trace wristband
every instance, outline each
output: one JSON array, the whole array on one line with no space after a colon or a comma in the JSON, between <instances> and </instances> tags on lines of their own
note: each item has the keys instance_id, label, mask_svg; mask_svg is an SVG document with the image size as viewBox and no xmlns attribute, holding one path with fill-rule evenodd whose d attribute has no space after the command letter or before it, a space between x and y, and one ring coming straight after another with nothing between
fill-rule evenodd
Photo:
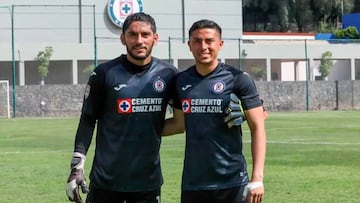
<instances>
[{"instance_id":1,"label":"wristband","mask_svg":"<svg viewBox=\"0 0 360 203\"><path fill-rule=\"evenodd\" d=\"M245 187L243 193L243 197L247 197L249 192L252 190L257 189L255 188L263 187L263 182L257 181L259 182L249 182Z\"/></svg>"}]
</instances>

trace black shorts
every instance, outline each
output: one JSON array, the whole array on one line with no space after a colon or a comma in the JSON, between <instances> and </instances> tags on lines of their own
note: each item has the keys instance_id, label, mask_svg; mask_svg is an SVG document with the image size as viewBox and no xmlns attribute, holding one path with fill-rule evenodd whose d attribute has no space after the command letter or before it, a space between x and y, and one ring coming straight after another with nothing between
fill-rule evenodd
<instances>
[{"instance_id":1,"label":"black shorts","mask_svg":"<svg viewBox=\"0 0 360 203\"><path fill-rule=\"evenodd\" d=\"M215 190L207 190L191 191L187 191L189 190L182 191L181 198L181 203L243 203L246 201L242 201L242 194L245 186L237 186L237 187Z\"/></svg>"},{"instance_id":2,"label":"black shorts","mask_svg":"<svg viewBox=\"0 0 360 203\"><path fill-rule=\"evenodd\" d=\"M105 190L97 188L90 186L90 190L88 194L86 199L86 203L140 203L160 203L160 188L156 190L152 191L136 192L117 192Z\"/></svg>"}]
</instances>

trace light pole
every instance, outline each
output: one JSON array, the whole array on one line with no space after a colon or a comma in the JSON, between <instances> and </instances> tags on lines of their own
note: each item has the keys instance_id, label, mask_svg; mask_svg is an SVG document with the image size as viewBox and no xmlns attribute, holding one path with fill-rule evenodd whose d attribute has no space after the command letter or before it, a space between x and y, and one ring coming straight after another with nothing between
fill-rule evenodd
<instances>
[{"instance_id":1,"label":"light pole","mask_svg":"<svg viewBox=\"0 0 360 203\"><path fill-rule=\"evenodd\" d=\"M14 34L14 5L12 5L11 8L11 35L12 53L12 76L13 94L13 116L15 119L16 115L16 70L15 61L15 57Z\"/></svg>"},{"instance_id":2,"label":"light pole","mask_svg":"<svg viewBox=\"0 0 360 203\"><path fill-rule=\"evenodd\" d=\"M243 46L243 4L242 0L240 0L240 17L239 22L240 20L240 26L239 41L238 40L239 48L239 69L242 70L242 58L243 52L244 50L242 44Z\"/></svg>"},{"instance_id":3,"label":"light pole","mask_svg":"<svg viewBox=\"0 0 360 203\"><path fill-rule=\"evenodd\" d=\"M11 21L11 46L12 52L11 50L12 56L12 81L13 95L12 93L13 99L13 117L16 117L16 70L15 57L14 32L14 5L10 6L1 6L0 8L5 8L9 9Z\"/></svg>"}]
</instances>

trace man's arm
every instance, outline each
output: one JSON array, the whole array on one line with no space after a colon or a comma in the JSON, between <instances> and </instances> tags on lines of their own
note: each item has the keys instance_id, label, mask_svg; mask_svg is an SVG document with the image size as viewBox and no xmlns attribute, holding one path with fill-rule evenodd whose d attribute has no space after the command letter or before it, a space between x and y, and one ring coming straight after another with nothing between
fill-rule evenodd
<instances>
[{"instance_id":1,"label":"man's arm","mask_svg":"<svg viewBox=\"0 0 360 203\"><path fill-rule=\"evenodd\" d=\"M103 98L102 83L102 75L98 73L93 72L90 77L87 85L85 91L83 102L82 111L75 138L74 145L74 151L70 166L70 174L67 180L66 193L70 201L74 201L78 203L82 202L79 190L79 186L84 194L88 192L85 175L84 169L86 157L87 152L91 143L96 122L103 103L102 98Z\"/></svg>"},{"instance_id":2,"label":"man's arm","mask_svg":"<svg viewBox=\"0 0 360 203\"><path fill-rule=\"evenodd\" d=\"M252 167L252 173L250 181L250 185L252 183L256 184L259 183L259 187L255 187L255 188L249 191L248 198L248 202L259 202L262 200L264 192L264 188L262 184L264 176L264 169L266 153L266 137L264 119L265 121L263 108L264 107L260 106L255 108L251 109L245 111L246 116L248 125L250 129L251 135L251 151L253 164Z\"/></svg>"},{"instance_id":3,"label":"man's arm","mask_svg":"<svg viewBox=\"0 0 360 203\"><path fill-rule=\"evenodd\" d=\"M183 110L174 108L173 115L173 117L171 118L166 119L165 122L163 130L161 134L163 136L167 136L176 134L181 133L183 133L185 128L185 122Z\"/></svg>"},{"instance_id":4,"label":"man's arm","mask_svg":"<svg viewBox=\"0 0 360 203\"><path fill-rule=\"evenodd\" d=\"M258 107L253 109L252 109L245 111L245 112L247 119L251 134L251 145L253 164L253 170L251 180L254 181L262 181L263 179L263 174L265 161L266 149L266 135L265 130L263 107Z\"/></svg>"}]
</instances>

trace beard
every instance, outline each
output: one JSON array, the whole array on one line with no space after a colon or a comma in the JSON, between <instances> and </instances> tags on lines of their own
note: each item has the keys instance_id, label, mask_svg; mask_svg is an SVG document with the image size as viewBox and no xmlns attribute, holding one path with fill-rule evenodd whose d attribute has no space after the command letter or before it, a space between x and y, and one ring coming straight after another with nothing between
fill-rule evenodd
<instances>
[{"instance_id":1,"label":"beard","mask_svg":"<svg viewBox=\"0 0 360 203\"><path fill-rule=\"evenodd\" d=\"M126 46L127 52L130 56L136 60L144 60L150 56L152 52L152 50L154 43L152 43L152 45L148 47L149 48L145 50L147 51L143 54L137 54L131 51L133 50L128 47L130 46Z\"/></svg>"}]
</instances>

